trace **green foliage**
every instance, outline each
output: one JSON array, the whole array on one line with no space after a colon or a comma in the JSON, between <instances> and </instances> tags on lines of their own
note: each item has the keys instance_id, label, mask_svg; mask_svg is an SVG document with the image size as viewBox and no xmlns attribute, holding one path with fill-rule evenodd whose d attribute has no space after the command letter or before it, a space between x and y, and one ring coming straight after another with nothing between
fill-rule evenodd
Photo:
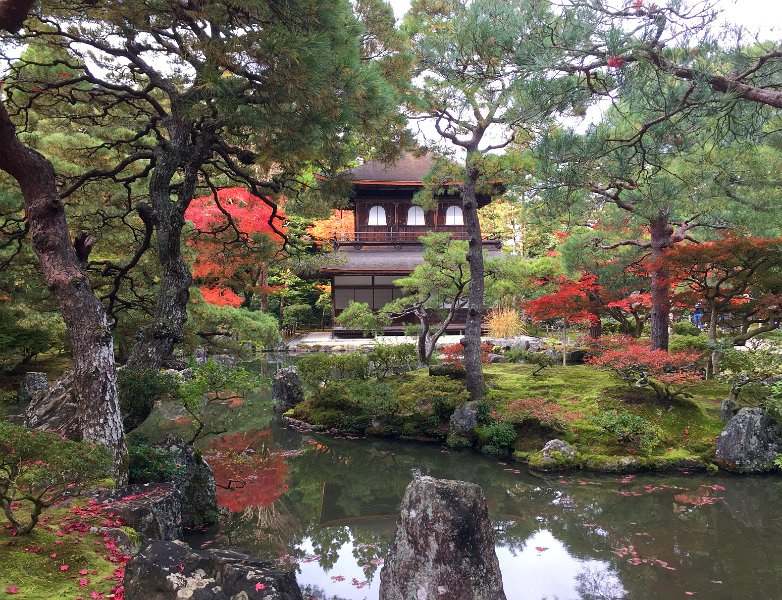
<instances>
[{"instance_id":1,"label":"green foliage","mask_svg":"<svg viewBox=\"0 0 782 600\"><path fill-rule=\"evenodd\" d=\"M176 376L156 370L142 367L135 368L125 367L117 371L120 408L124 427L126 432L130 432L137 428L152 412L156 400L163 399L174 399L178 393L179 382Z\"/></svg>"},{"instance_id":2,"label":"green foliage","mask_svg":"<svg viewBox=\"0 0 782 600\"><path fill-rule=\"evenodd\" d=\"M638 415L622 410L609 410L593 418L594 423L613 435L623 444L632 443L638 444L640 449L645 452L650 452L660 446L659 429L646 419Z\"/></svg>"},{"instance_id":3,"label":"green foliage","mask_svg":"<svg viewBox=\"0 0 782 600\"><path fill-rule=\"evenodd\" d=\"M336 317L335 321L339 326L351 329L362 331L364 335L374 335L381 331L391 321L388 317L374 312L367 303L350 301L345 309Z\"/></svg>"},{"instance_id":4,"label":"green foliage","mask_svg":"<svg viewBox=\"0 0 782 600\"><path fill-rule=\"evenodd\" d=\"M368 377L370 368L370 359L364 352L349 352L345 353L330 355L329 357L334 370L340 379L365 379Z\"/></svg>"},{"instance_id":5,"label":"green foliage","mask_svg":"<svg viewBox=\"0 0 782 600\"><path fill-rule=\"evenodd\" d=\"M296 326L312 323L314 314L312 307L307 304L292 304L284 308L283 325Z\"/></svg>"},{"instance_id":6,"label":"green foliage","mask_svg":"<svg viewBox=\"0 0 782 600\"><path fill-rule=\"evenodd\" d=\"M701 335L679 334L670 335L669 348L669 352L674 353L682 352L695 353L701 353L706 352L709 348L709 342L706 336Z\"/></svg>"},{"instance_id":7,"label":"green foliage","mask_svg":"<svg viewBox=\"0 0 782 600\"><path fill-rule=\"evenodd\" d=\"M695 324L687 320L682 321L678 321L670 323L670 327L673 334L683 336L701 336L702 332Z\"/></svg>"},{"instance_id":8,"label":"green foliage","mask_svg":"<svg viewBox=\"0 0 782 600\"><path fill-rule=\"evenodd\" d=\"M491 424L485 428L485 435L490 442L490 445L500 448L508 448L512 446L516 439L516 431L514 426L512 423L502 422L497 422Z\"/></svg>"},{"instance_id":9,"label":"green foliage","mask_svg":"<svg viewBox=\"0 0 782 600\"><path fill-rule=\"evenodd\" d=\"M469 396L462 382L446 377L438 377L422 376L405 382L397 389L396 400L401 416L407 415L421 418L436 417L440 420L448 420L456 407L467 401Z\"/></svg>"},{"instance_id":10,"label":"green foliage","mask_svg":"<svg viewBox=\"0 0 782 600\"><path fill-rule=\"evenodd\" d=\"M485 425L491 423L491 410L492 412L491 404L487 401L481 400L477 402L476 408L477 420L480 425Z\"/></svg>"},{"instance_id":11,"label":"green foliage","mask_svg":"<svg viewBox=\"0 0 782 600\"><path fill-rule=\"evenodd\" d=\"M21 534L29 533L35 527L42 512L66 496L78 494L95 481L108 476L112 470L112 457L104 447L94 447L86 443L67 440L54 433L28 430L24 427L6 422L0 422L0 506L13 527ZM20 513L30 515L26 521L21 520Z\"/></svg>"},{"instance_id":12,"label":"green foliage","mask_svg":"<svg viewBox=\"0 0 782 600\"><path fill-rule=\"evenodd\" d=\"M179 386L179 395L182 406L193 420L194 429L188 443L192 445L202 437L213 434L224 433L219 422L209 423L209 413L207 409L211 403L218 401L223 402L237 398L243 398L248 392L257 388L261 382L259 377L242 368L233 367L216 362L210 359L205 364L193 366L193 376L189 379L183 380Z\"/></svg>"},{"instance_id":13,"label":"green foliage","mask_svg":"<svg viewBox=\"0 0 782 600\"><path fill-rule=\"evenodd\" d=\"M377 377L382 379L394 373L410 371L417 362L416 345L407 343L405 344L376 344L368 354L368 358L371 364L373 374Z\"/></svg>"},{"instance_id":14,"label":"green foliage","mask_svg":"<svg viewBox=\"0 0 782 600\"><path fill-rule=\"evenodd\" d=\"M250 342L255 346L269 350L276 349L280 342L279 323L275 317L267 313L228 306L220 306L204 302L198 302L191 307L192 325L196 330L214 332L235 339L237 349L246 342Z\"/></svg>"},{"instance_id":15,"label":"green foliage","mask_svg":"<svg viewBox=\"0 0 782 600\"><path fill-rule=\"evenodd\" d=\"M347 383L342 381L331 381L316 391L312 399L312 406L325 409L334 409L349 413L358 407L351 396L350 389Z\"/></svg>"},{"instance_id":16,"label":"green foliage","mask_svg":"<svg viewBox=\"0 0 782 600\"><path fill-rule=\"evenodd\" d=\"M153 446L145 436L133 436L128 439L129 477L129 484L171 481L181 473L183 468L175 463L170 453L163 449Z\"/></svg>"},{"instance_id":17,"label":"green foliage","mask_svg":"<svg viewBox=\"0 0 782 600\"><path fill-rule=\"evenodd\" d=\"M761 405L765 411L771 415L778 423L782 423L782 382L777 382L770 386L767 394L761 402Z\"/></svg>"},{"instance_id":18,"label":"green foliage","mask_svg":"<svg viewBox=\"0 0 782 600\"><path fill-rule=\"evenodd\" d=\"M13 366L18 363L31 358L37 354L47 351L54 341L51 331L40 324L26 323L24 312L20 309L11 309L3 302L0 306L0 366Z\"/></svg>"},{"instance_id":19,"label":"green foliage","mask_svg":"<svg viewBox=\"0 0 782 600\"><path fill-rule=\"evenodd\" d=\"M303 356L297 361L296 366L303 381L313 387L317 387L328 382L333 376L334 366L333 355L318 352L309 354Z\"/></svg>"},{"instance_id":20,"label":"green foliage","mask_svg":"<svg viewBox=\"0 0 782 600\"><path fill-rule=\"evenodd\" d=\"M510 362L531 364L537 367L532 374L536 376L547 367L550 367L559 362L547 352L531 351L520 348L513 348L505 353L506 359Z\"/></svg>"}]
</instances>

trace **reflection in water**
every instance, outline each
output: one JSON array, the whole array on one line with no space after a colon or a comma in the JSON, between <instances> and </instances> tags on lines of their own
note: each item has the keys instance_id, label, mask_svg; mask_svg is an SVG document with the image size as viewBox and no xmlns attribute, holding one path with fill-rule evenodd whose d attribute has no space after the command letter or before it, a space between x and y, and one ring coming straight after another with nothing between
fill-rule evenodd
<instances>
[{"instance_id":1,"label":"reflection in water","mask_svg":"<svg viewBox=\"0 0 782 600\"><path fill-rule=\"evenodd\" d=\"M497 550L508 600L604 600L630 598L635 600L695 597L720 599L777 598L782 580L782 561L776 560L782 524L782 516L774 509L782 489L780 478L744 478L696 476L533 476L514 467L468 452L450 452L437 446L365 440L356 441L298 434L274 424L270 429L217 439L207 452L241 451L240 456L215 469L219 484L224 477L247 480L245 484L221 491L220 501L227 509L219 531L190 540L194 543L241 547L299 569L298 582L321 588L326 597L376 600L379 587L379 572L393 536L399 504L413 467L433 476L473 481L481 486L487 497L497 536Z\"/></svg>"}]
</instances>

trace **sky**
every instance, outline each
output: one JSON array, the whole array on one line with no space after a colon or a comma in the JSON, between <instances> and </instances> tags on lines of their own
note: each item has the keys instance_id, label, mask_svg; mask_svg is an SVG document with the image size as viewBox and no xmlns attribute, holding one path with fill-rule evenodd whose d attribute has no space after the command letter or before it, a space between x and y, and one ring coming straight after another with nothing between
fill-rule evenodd
<instances>
[{"instance_id":1,"label":"sky","mask_svg":"<svg viewBox=\"0 0 782 600\"><path fill-rule=\"evenodd\" d=\"M763 34L770 35L776 33L772 38L779 38L782 25L782 1L778 0L717 0L716 4L724 11L725 19L730 23L743 25L752 30L762 30ZM410 0L389 0L395 12L397 18L401 18L410 6Z\"/></svg>"}]
</instances>

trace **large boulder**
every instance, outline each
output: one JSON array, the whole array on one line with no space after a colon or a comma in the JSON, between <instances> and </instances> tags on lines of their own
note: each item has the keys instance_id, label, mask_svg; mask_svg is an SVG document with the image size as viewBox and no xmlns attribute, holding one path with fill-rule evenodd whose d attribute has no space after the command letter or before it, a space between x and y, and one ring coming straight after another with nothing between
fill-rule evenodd
<instances>
[{"instance_id":1,"label":"large boulder","mask_svg":"<svg viewBox=\"0 0 782 600\"><path fill-rule=\"evenodd\" d=\"M498 560L495 551L494 533L489 519L485 496L479 486L466 482L436 479L422 475L412 481L405 492L392 548L381 572L380 600L505 600Z\"/></svg>"},{"instance_id":2,"label":"large boulder","mask_svg":"<svg viewBox=\"0 0 782 600\"><path fill-rule=\"evenodd\" d=\"M48 378L46 372L35 372L31 371L25 373L20 386L19 395L19 399L23 401L31 400L43 394L48 389Z\"/></svg>"},{"instance_id":3,"label":"large boulder","mask_svg":"<svg viewBox=\"0 0 782 600\"><path fill-rule=\"evenodd\" d=\"M217 517L216 484L212 468L194 448L188 444L181 438L170 434L154 445L169 454L172 460L178 467L172 481L181 493L182 524L186 527L216 522Z\"/></svg>"},{"instance_id":4,"label":"large boulder","mask_svg":"<svg viewBox=\"0 0 782 600\"><path fill-rule=\"evenodd\" d=\"M147 539L160 540L177 540L182 538L182 510L181 493L174 483L154 483L150 484L134 485L102 493L96 498L103 506L102 512L116 515L125 523Z\"/></svg>"},{"instance_id":5,"label":"large boulder","mask_svg":"<svg viewBox=\"0 0 782 600\"><path fill-rule=\"evenodd\" d=\"M774 420L760 408L743 408L726 425L718 440L716 451L716 462L722 468L733 472L754 473L770 471L775 468L774 461L782 448L782 437L780 429Z\"/></svg>"},{"instance_id":6,"label":"large boulder","mask_svg":"<svg viewBox=\"0 0 782 600\"><path fill-rule=\"evenodd\" d=\"M478 425L478 420L477 411L468 404L455 409L449 420L449 432L458 436L470 437Z\"/></svg>"},{"instance_id":7,"label":"large boulder","mask_svg":"<svg viewBox=\"0 0 782 600\"><path fill-rule=\"evenodd\" d=\"M301 403L304 399L304 395L298 370L294 367L285 367L277 370L273 375L272 398L275 408L282 411L286 411Z\"/></svg>"},{"instance_id":8,"label":"large boulder","mask_svg":"<svg viewBox=\"0 0 782 600\"><path fill-rule=\"evenodd\" d=\"M262 561L243 553L227 550L214 550L196 551L181 541L169 542L155 541L143 548L137 556L130 560L125 569L124 590L126 600L179 600L187 598L194 600L242 600L255 599L278 600L304 600L293 572L281 570L270 562Z\"/></svg>"},{"instance_id":9,"label":"large boulder","mask_svg":"<svg viewBox=\"0 0 782 600\"><path fill-rule=\"evenodd\" d=\"M55 432L70 439L80 439L81 433L79 422L79 416L80 412L76 398L73 392L74 380L74 371L67 371L47 389L33 395L25 413L25 423L28 428Z\"/></svg>"}]
</instances>

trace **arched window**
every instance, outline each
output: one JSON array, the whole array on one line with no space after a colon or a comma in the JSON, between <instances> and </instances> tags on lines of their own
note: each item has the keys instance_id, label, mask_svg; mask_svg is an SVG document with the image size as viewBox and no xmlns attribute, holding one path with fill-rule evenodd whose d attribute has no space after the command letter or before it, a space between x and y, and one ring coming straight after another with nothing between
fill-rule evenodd
<instances>
[{"instance_id":1,"label":"arched window","mask_svg":"<svg viewBox=\"0 0 782 600\"><path fill-rule=\"evenodd\" d=\"M385 209L381 206L374 206L369 209L368 225L373 226L384 226L387 224L386 219L386 214Z\"/></svg>"},{"instance_id":2,"label":"arched window","mask_svg":"<svg viewBox=\"0 0 782 600\"><path fill-rule=\"evenodd\" d=\"M422 208L418 206L412 206L408 209L407 220L407 225L416 226L421 226L425 225L425 219L424 212Z\"/></svg>"},{"instance_id":3,"label":"arched window","mask_svg":"<svg viewBox=\"0 0 782 600\"><path fill-rule=\"evenodd\" d=\"M446 212L445 225L460 226L464 225L463 218L462 209L457 206L449 206Z\"/></svg>"}]
</instances>

